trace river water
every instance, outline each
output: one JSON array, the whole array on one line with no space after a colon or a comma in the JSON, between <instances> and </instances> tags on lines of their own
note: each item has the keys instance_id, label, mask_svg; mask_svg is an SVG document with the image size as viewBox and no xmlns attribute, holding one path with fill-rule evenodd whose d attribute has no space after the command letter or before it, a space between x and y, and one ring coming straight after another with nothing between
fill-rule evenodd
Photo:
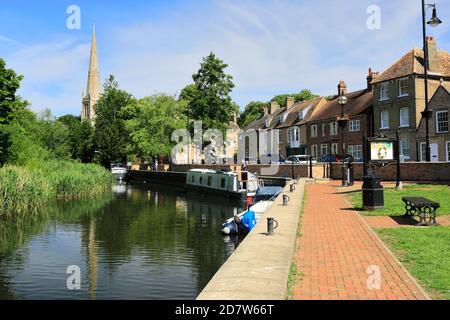
<instances>
[{"instance_id":1,"label":"river water","mask_svg":"<svg viewBox=\"0 0 450 320\"><path fill-rule=\"evenodd\" d=\"M238 240L224 237L220 232L220 223L241 209L220 198L201 198L186 194L181 190L172 188L140 185L114 185L113 192L99 199L50 204L36 217L18 224L3 225L0 229L0 299L194 299L201 291L238 245ZM67 283L70 277L69 287L77 283L78 275L79 268L80 289L69 290ZM76 272L72 275L66 272L70 266Z\"/></svg>"}]
</instances>

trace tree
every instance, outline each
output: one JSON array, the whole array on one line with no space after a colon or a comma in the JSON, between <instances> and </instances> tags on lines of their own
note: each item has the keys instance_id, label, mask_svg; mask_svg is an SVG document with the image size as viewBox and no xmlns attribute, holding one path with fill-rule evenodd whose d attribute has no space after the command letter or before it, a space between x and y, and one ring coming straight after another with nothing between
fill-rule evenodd
<instances>
[{"instance_id":1,"label":"tree","mask_svg":"<svg viewBox=\"0 0 450 320\"><path fill-rule=\"evenodd\" d=\"M188 102L188 107L187 114L190 120L199 120L203 122L203 127L205 130L210 129L218 129L224 131L228 126L232 112L237 112L235 106L232 102L230 95L234 86L231 75L226 74L224 70L229 66L219 59L211 52L210 55L204 58L199 70L196 74L193 75L194 84L187 87L182 91L180 97Z\"/></svg>"},{"instance_id":2,"label":"tree","mask_svg":"<svg viewBox=\"0 0 450 320\"><path fill-rule=\"evenodd\" d=\"M286 101L288 97L294 97L295 101L295 102L299 102L317 98L318 96L314 94L309 90L305 89L298 93L290 94L284 94L278 95L271 99L271 102L277 101L280 106L286 106Z\"/></svg>"},{"instance_id":3,"label":"tree","mask_svg":"<svg viewBox=\"0 0 450 320\"><path fill-rule=\"evenodd\" d=\"M183 100L178 101L167 95L161 94L141 99L129 105L123 112L129 115L125 123L126 128L130 136L130 141L127 148L128 153L133 155L134 157L143 159L147 158L157 158L160 156L169 156L175 144L171 140L171 136L174 130L186 128L186 124L187 120L185 115L187 102Z\"/></svg>"},{"instance_id":4,"label":"tree","mask_svg":"<svg viewBox=\"0 0 450 320\"><path fill-rule=\"evenodd\" d=\"M94 129L91 124L88 120L83 120L80 125L76 134L78 141L76 152L76 158L80 160L84 163L91 163L94 159L94 151L95 153L93 141Z\"/></svg>"},{"instance_id":5,"label":"tree","mask_svg":"<svg viewBox=\"0 0 450 320\"><path fill-rule=\"evenodd\" d=\"M20 83L23 77L16 74L14 70L6 68L6 62L0 58L0 165L3 165L7 161L9 149L11 146L10 135L2 127L10 123L13 119L17 111L23 108L27 105L27 101L23 101L15 94L20 87Z\"/></svg>"},{"instance_id":6,"label":"tree","mask_svg":"<svg viewBox=\"0 0 450 320\"><path fill-rule=\"evenodd\" d=\"M94 135L95 161L108 168L110 163L116 161L125 162L127 159L126 148L128 141L128 135L125 128L124 120L121 116L121 111L133 100L131 95L125 91L120 89L118 83L112 74L104 85L104 92L95 106L94 106L96 114Z\"/></svg>"},{"instance_id":7,"label":"tree","mask_svg":"<svg viewBox=\"0 0 450 320\"><path fill-rule=\"evenodd\" d=\"M238 121L238 123L239 127L243 129L253 122L259 119L264 115L263 108L269 105L267 104L269 103L261 102L250 102L245 108L244 112L240 114Z\"/></svg>"}]
</instances>

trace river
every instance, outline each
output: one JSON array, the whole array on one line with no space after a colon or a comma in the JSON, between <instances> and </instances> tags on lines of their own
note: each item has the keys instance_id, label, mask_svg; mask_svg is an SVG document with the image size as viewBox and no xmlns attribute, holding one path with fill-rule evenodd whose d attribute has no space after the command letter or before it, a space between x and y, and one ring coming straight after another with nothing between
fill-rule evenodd
<instances>
[{"instance_id":1,"label":"river","mask_svg":"<svg viewBox=\"0 0 450 320\"><path fill-rule=\"evenodd\" d=\"M241 209L220 198L187 196L183 190L159 186L131 185L114 185L112 193L97 199L48 204L39 214L25 222L1 226L0 231L0 299L194 299L201 291L238 245L238 240L225 237L220 233L220 223ZM79 269L80 289L70 290L66 280L72 275L66 272L72 266ZM79 276L76 272L69 283L76 284Z\"/></svg>"}]
</instances>

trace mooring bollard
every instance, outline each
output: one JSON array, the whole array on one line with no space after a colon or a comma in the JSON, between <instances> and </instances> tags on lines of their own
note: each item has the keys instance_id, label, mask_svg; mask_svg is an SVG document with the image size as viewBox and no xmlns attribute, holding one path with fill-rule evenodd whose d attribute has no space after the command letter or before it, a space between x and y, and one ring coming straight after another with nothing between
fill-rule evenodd
<instances>
[{"instance_id":1,"label":"mooring bollard","mask_svg":"<svg viewBox=\"0 0 450 320\"><path fill-rule=\"evenodd\" d=\"M290 201L290 197L286 195L283 195L283 206L287 206L289 201Z\"/></svg>"},{"instance_id":2,"label":"mooring bollard","mask_svg":"<svg viewBox=\"0 0 450 320\"><path fill-rule=\"evenodd\" d=\"M271 217L272 218L267 218L268 225L267 226L267 234L270 235L274 235L274 230L277 229L278 225L278 223L275 219Z\"/></svg>"},{"instance_id":3,"label":"mooring bollard","mask_svg":"<svg viewBox=\"0 0 450 320\"><path fill-rule=\"evenodd\" d=\"M290 191L291 193L295 191L295 186L296 185L292 184L290 186Z\"/></svg>"}]
</instances>

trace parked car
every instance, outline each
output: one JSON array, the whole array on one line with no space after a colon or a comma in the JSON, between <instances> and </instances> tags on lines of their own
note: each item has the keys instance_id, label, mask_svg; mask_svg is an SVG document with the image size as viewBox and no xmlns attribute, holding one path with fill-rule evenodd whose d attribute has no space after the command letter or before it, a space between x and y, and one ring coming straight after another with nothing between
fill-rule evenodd
<instances>
[{"instance_id":1,"label":"parked car","mask_svg":"<svg viewBox=\"0 0 450 320\"><path fill-rule=\"evenodd\" d=\"M310 162L310 156L308 155L292 155L287 158L285 162L287 164L309 164ZM313 165L314 164L318 162L315 160L312 161Z\"/></svg>"}]
</instances>

